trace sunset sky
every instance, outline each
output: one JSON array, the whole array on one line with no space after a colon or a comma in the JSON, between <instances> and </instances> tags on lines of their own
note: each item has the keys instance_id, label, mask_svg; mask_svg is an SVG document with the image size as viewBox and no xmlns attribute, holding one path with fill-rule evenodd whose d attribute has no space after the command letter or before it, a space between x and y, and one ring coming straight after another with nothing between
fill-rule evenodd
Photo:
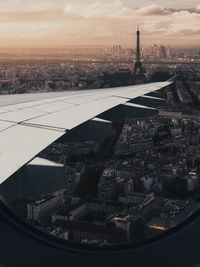
<instances>
[{"instance_id":1,"label":"sunset sky","mask_svg":"<svg viewBox=\"0 0 200 267\"><path fill-rule=\"evenodd\" d=\"M200 43L200 0L176 0L158 1L142 0L138 1L130 0L99 0L95 1L89 0L0 0L0 47L54 47L92 45L105 45L120 44L130 46L134 45L136 25L140 25L142 33L142 42L144 46L156 43L186 46L198 46Z\"/></svg>"}]
</instances>

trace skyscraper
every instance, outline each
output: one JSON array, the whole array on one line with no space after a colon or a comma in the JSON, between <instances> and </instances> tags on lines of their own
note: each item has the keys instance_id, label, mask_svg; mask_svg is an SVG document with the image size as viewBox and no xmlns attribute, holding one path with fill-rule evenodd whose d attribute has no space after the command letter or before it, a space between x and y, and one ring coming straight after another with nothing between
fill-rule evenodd
<instances>
[{"instance_id":1,"label":"skyscraper","mask_svg":"<svg viewBox=\"0 0 200 267\"><path fill-rule=\"evenodd\" d=\"M170 45L168 43L167 49L166 47L167 58L170 59L172 58L172 49Z\"/></svg>"}]
</instances>

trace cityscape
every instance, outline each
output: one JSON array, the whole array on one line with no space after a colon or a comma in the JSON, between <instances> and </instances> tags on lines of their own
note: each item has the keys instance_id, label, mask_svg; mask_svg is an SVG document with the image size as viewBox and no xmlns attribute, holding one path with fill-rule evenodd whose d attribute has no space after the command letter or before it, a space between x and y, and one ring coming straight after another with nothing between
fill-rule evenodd
<instances>
[{"instance_id":1,"label":"cityscape","mask_svg":"<svg viewBox=\"0 0 200 267\"><path fill-rule=\"evenodd\" d=\"M9 49L1 51L0 56L1 61L0 72L0 94L30 93L60 91L86 89L93 89L106 88L133 84L134 82L130 80L131 74L134 70L134 61L136 51L132 48L123 47L120 45L114 45L111 47L86 47L55 49L39 49L13 50ZM141 48L141 60L145 70L146 82L150 81L150 77L158 70L172 74L180 71L186 74L188 79L199 80L199 71L200 51L197 49L174 49L168 44L166 45L154 44L146 49Z\"/></svg>"},{"instance_id":2,"label":"cityscape","mask_svg":"<svg viewBox=\"0 0 200 267\"><path fill-rule=\"evenodd\" d=\"M180 225L198 211L200 207L200 48L196 44L192 46L178 46L166 41L143 46L144 34L140 26L132 36L132 46L117 43L113 45L95 45L71 46L56 48L0 48L0 95L29 94L35 93L58 92L112 88L154 82L165 81L178 74L176 82L160 91L153 93L150 107L159 109L159 115L112 121L112 135L108 138L101 137L97 139L71 141L59 140L51 145L43 151L23 168L23 177L13 181L14 192L10 195L2 191L7 197L9 207L22 219L29 224L46 233L69 243L102 247L132 244L136 245L144 241L160 235Z\"/></svg>"},{"instance_id":3,"label":"cityscape","mask_svg":"<svg viewBox=\"0 0 200 267\"><path fill-rule=\"evenodd\" d=\"M198 210L200 206L199 198L200 188L200 113L199 107L200 97L200 84L199 51L187 49L174 51L170 45L155 45L144 51L140 48L139 63L139 68L134 58L138 56L136 49L122 48L119 44L109 48L82 49L78 48L57 52L43 51L27 52L25 59L20 59L20 54L16 55L14 62L10 62L10 55L6 53L5 64L1 73L1 93L6 94L91 89L98 89L163 80L172 77L176 72L180 75L175 85L155 94L167 100L158 106L160 111L159 115L152 117L127 120L119 123L113 136L108 139L93 140L71 143L55 143L42 152L29 166L30 170L36 165L44 164L48 169L48 182L41 182L42 177L33 177L38 183L28 190L30 196L21 194L19 199L12 200L11 206L19 216L39 229L59 238L75 243L100 246L119 245L139 242L156 236L178 225ZM58 180L55 187L55 176Z\"/></svg>"},{"instance_id":4,"label":"cityscape","mask_svg":"<svg viewBox=\"0 0 200 267\"><path fill-rule=\"evenodd\" d=\"M68 48L60 50L48 49L20 51L15 52L11 50L1 52L0 57L1 61L0 72L0 94L32 93L73 90L106 88L134 84L131 80L131 74L134 70L135 49L131 48L125 48L119 45L115 45L111 47L91 48ZM146 49L141 49L141 59L145 70L146 82L150 81L150 78L157 70L170 73L182 71L187 75L189 79L199 80L199 73L200 51L192 49L174 49L169 45L154 45Z\"/></svg>"}]
</instances>

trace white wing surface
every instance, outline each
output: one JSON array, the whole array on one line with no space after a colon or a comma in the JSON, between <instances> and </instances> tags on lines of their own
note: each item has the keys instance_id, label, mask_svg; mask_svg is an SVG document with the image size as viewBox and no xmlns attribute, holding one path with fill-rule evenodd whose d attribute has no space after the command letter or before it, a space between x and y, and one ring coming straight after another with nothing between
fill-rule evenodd
<instances>
[{"instance_id":1,"label":"white wing surface","mask_svg":"<svg viewBox=\"0 0 200 267\"><path fill-rule=\"evenodd\" d=\"M14 95L0 96L0 184L33 159L43 150L55 141L67 133L71 130L84 123L99 116L104 113L122 105L125 105L132 100L138 97L163 88L173 83L173 79L168 81L163 82L108 89L75 91L55 93L28 94L22 95Z\"/></svg>"}]
</instances>

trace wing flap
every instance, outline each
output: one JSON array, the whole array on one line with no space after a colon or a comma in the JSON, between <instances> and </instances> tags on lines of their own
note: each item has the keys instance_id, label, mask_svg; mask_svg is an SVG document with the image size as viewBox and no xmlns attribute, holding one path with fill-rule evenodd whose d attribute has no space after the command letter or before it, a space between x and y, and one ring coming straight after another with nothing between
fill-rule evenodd
<instances>
[{"instance_id":1,"label":"wing flap","mask_svg":"<svg viewBox=\"0 0 200 267\"><path fill-rule=\"evenodd\" d=\"M127 101L128 100L116 97L108 97L108 98L90 102L91 103L86 103L76 107L70 108L70 109L50 114L37 118L29 120L26 124L38 126L51 127L59 128L63 129L70 130L87 121L95 117L103 112L123 103L126 103Z\"/></svg>"},{"instance_id":2,"label":"wing flap","mask_svg":"<svg viewBox=\"0 0 200 267\"><path fill-rule=\"evenodd\" d=\"M1 121L0 124L0 132L4 131L11 127L15 125L15 123L7 122L5 121Z\"/></svg>"},{"instance_id":3,"label":"wing flap","mask_svg":"<svg viewBox=\"0 0 200 267\"><path fill-rule=\"evenodd\" d=\"M31 160L43 150L52 143L66 133L62 132L56 131L46 129L31 127L20 125L15 125L7 129L6 131L0 132L0 162L1 166L0 171L0 183L2 183L9 177Z\"/></svg>"},{"instance_id":4,"label":"wing flap","mask_svg":"<svg viewBox=\"0 0 200 267\"><path fill-rule=\"evenodd\" d=\"M11 122L20 123L27 120L31 118L39 117L45 115L46 113L42 111L40 111L36 109L32 109L28 108L29 109L25 109L16 111L12 111L1 114L0 115L0 120L2 121L6 121Z\"/></svg>"}]
</instances>

